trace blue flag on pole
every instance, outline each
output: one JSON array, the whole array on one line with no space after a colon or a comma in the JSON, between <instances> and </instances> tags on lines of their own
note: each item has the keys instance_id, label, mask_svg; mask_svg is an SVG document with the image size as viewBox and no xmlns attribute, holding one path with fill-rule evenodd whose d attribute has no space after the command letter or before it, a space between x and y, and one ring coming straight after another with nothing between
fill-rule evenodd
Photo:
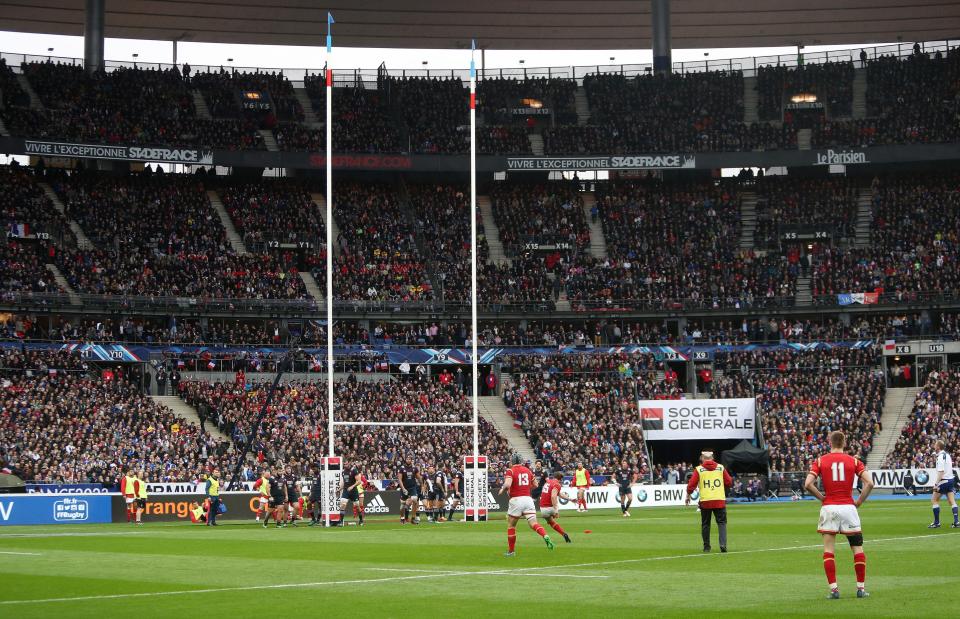
<instances>
[{"instance_id":1,"label":"blue flag on pole","mask_svg":"<svg viewBox=\"0 0 960 619\"><path fill-rule=\"evenodd\" d=\"M329 11L328 14L328 25L336 23L331 13Z\"/></svg>"}]
</instances>

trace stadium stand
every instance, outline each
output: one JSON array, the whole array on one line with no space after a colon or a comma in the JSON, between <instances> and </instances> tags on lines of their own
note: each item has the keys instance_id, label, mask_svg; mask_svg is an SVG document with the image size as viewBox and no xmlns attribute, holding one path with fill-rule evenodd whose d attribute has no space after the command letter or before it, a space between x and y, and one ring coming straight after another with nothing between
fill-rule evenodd
<instances>
[{"instance_id":1,"label":"stadium stand","mask_svg":"<svg viewBox=\"0 0 960 619\"><path fill-rule=\"evenodd\" d=\"M935 441L941 439L945 441L947 453L956 453L960 445L960 409L958 405L960 394L960 373L954 370L931 372L916 397L908 423L902 430L893 451L887 456L883 466L891 468L920 468L929 467L936 459Z\"/></svg>"}]
</instances>

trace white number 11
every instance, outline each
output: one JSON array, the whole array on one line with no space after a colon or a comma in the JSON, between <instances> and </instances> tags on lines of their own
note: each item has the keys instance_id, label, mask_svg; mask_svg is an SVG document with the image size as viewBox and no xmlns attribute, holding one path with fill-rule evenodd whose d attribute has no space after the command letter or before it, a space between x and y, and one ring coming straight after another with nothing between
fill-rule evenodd
<instances>
[{"instance_id":1,"label":"white number 11","mask_svg":"<svg viewBox=\"0 0 960 619\"><path fill-rule=\"evenodd\" d=\"M841 482L845 481L845 468L841 463L837 462L833 462L831 465L831 469L833 481L837 482Z\"/></svg>"}]
</instances>

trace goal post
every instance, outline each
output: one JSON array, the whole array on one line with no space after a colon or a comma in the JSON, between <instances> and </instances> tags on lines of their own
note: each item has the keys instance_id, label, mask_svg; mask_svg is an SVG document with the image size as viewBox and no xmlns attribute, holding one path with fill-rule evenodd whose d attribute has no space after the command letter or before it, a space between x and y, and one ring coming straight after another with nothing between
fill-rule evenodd
<instances>
[{"instance_id":1,"label":"goal post","mask_svg":"<svg viewBox=\"0 0 960 619\"><path fill-rule=\"evenodd\" d=\"M465 456L463 469L464 479L464 493L465 521L472 522L482 522L487 520L488 506L487 502L488 488L488 457L482 456Z\"/></svg>"}]
</instances>

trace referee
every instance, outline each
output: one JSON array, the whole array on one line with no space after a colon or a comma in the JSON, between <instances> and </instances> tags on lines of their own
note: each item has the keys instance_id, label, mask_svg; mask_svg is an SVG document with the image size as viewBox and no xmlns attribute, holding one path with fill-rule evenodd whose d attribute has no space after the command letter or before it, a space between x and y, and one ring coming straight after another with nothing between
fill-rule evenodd
<instances>
[{"instance_id":1,"label":"referee","mask_svg":"<svg viewBox=\"0 0 960 619\"><path fill-rule=\"evenodd\" d=\"M699 504L701 515L701 530L703 542L703 552L711 552L710 536L711 528L711 517L715 518L718 526L720 551L727 552L727 516L725 504L725 488L732 486L732 479L723 466L713 460L713 451L703 451L700 456L701 465L696 467L687 485L686 505L690 504L691 496L696 488L699 492Z\"/></svg>"}]
</instances>

